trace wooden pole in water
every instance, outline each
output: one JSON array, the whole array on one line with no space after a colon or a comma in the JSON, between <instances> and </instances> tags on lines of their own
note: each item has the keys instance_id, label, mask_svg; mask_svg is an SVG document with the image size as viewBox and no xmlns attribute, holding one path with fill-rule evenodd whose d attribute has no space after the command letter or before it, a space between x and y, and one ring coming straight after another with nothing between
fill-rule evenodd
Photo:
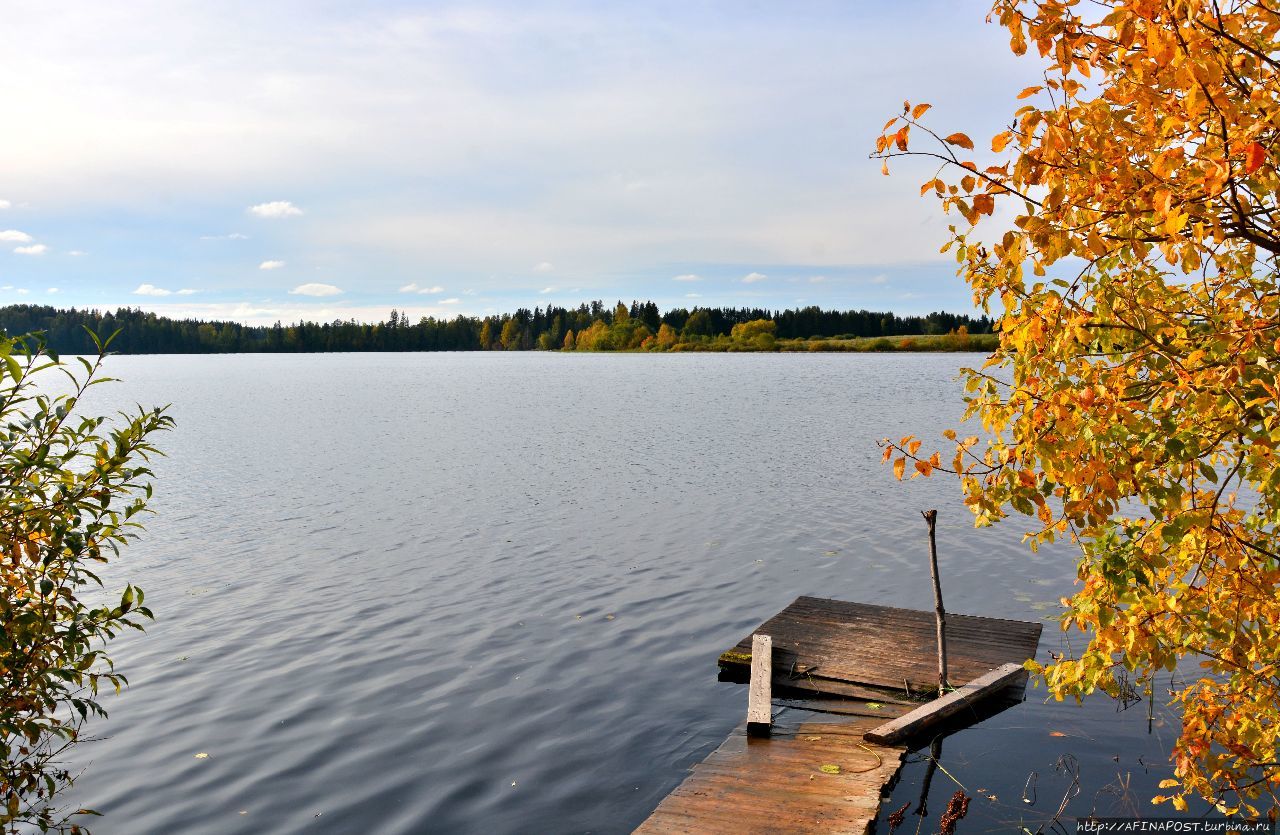
<instances>
[{"instance_id":1,"label":"wooden pole in water","mask_svg":"<svg viewBox=\"0 0 1280 835\"><path fill-rule=\"evenodd\" d=\"M945 691L947 680L947 656L945 638L945 625L946 617L941 590L936 549L936 527L937 509L921 511L928 528L930 555L930 566L934 592L937 633L937 645L939 676L938 696L941 696Z\"/></svg>"}]
</instances>

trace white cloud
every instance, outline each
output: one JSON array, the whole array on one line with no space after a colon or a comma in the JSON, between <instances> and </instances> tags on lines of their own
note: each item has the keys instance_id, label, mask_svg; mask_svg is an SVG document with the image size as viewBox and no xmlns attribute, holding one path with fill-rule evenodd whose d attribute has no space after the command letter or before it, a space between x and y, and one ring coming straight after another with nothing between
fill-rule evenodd
<instances>
[{"instance_id":1,"label":"white cloud","mask_svg":"<svg viewBox=\"0 0 1280 835\"><path fill-rule=\"evenodd\" d=\"M540 292L539 290L540 294L548 294L556 291L557 288L550 286L543 288Z\"/></svg>"},{"instance_id":2,"label":"white cloud","mask_svg":"<svg viewBox=\"0 0 1280 835\"><path fill-rule=\"evenodd\" d=\"M824 275L816 275L818 276L813 276L808 279L809 283L822 283L827 281L827 277Z\"/></svg>"},{"instance_id":3,"label":"white cloud","mask_svg":"<svg viewBox=\"0 0 1280 835\"><path fill-rule=\"evenodd\" d=\"M167 296L171 294L170 290L158 287L148 283L142 283L132 293L136 295L153 296Z\"/></svg>"},{"instance_id":4,"label":"white cloud","mask_svg":"<svg viewBox=\"0 0 1280 835\"><path fill-rule=\"evenodd\" d=\"M249 236L239 233L229 233L231 234L219 235L204 235L199 239L208 241L223 240L248 240ZM252 210L260 207L254 207L250 211Z\"/></svg>"},{"instance_id":5,"label":"white cloud","mask_svg":"<svg viewBox=\"0 0 1280 835\"><path fill-rule=\"evenodd\" d=\"M702 298L701 294L695 293L689 293L684 296L687 298Z\"/></svg>"},{"instance_id":6,"label":"white cloud","mask_svg":"<svg viewBox=\"0 0 1280 835\"><path fill-rule=\"evenodd\" d=\"M9 229L0 231L0 242L8 242L25 243L29 242L33 239L29 234L16 230Z\"/></svg>"},{"instance_id":7,"label":"white cloud","mask_svg":"<svg viewBox=\"0 0 1280 835\"><path fill-rule=\"evenodd\" d=\"M440 300L438 303L442 305L450 305L457 304L461 303L461 299L457 297Z\"/></svg>"},{"instance_id":8,"label":"white cloud","mask_svg":"<svg viewBox=\"0 0 1280 835\"><path fill-rule=\"evenodd\" d=\"M279 260L267 260L260 263L259 268L261 270L273 270L285 267L286 262Z\"/></svg>"},{"instance_id":9,"label":"white cloud","mask_svg":"<svg viewBox=\"0 0 1280 835\"><path fill-rule=\"evenodd\" d=\"M15 292L21 295L26 295L29 291L25 288L17 288Z\"/></svg>"},{"instance_id":10,"label":"white cloud","mask_svg":"<svg viewBox=\"0 0 1280 835\"><path fill-rule=\"evenodd\" d=\"M176 291L178 295L190 295L194 294L198 292L198 290L191 288L183 288Z\"/></svg>"},{"instance_id":11,"label":"white cloud","mask_svg":"<svg viewBox=\"0 0 1280 835\"><path fill-rule=\"evenodd\" d=\"M60 292L59 288L55 287L50 287L45 291L49 294L56 294Z\"/></svg>"},{"instance_id":12,"label":"white cloud","mask_svg":"<svg viewBox=\"0 0 1280 835\"><path fill-rule=\"evenodd\" d=\"M43 244L32 244L34 245L16 247L13 251L18 254L29 255L41 255L48 251L48 247Z\"/></svg>"},{"instance_id":13,"label":"white cloud","mask_svg":"<svg viewBox=\"0 0 1280 835\"><path fill-rule=\"evenodd\" d=\"M767 279L767 275L757 272L752 272L743 277L742 282L745 283L756 283Z\"/></svg>"},{"instance_id":14,"label":"white cloud","mask_svg":"<svg viewBox=\"0 0 1280 835\"><path fill-rule=\"evenodd\" d=\"M693 274L683 274L676 276L671 280L683 282L695 282L701 280L700 276Z\"/></svg>"},{"instance_id":15,"label":"white cloud","mask_svg":"<svg viewBox=\"0 0 1280 835\"><path fill-rule=\"evenodd\" d=\"M533 272L543 273L547 273L554 270L554 264L544 261L537 264L533 267Z\"/></svg>"},{"instance_id":16,"label":"white cloud","mask_svg":"<svg viewBox=\"0 0 1280 835\"><path fill-rule=\"evenodd\" d=\"M87 254L86 252L79 250L72 250L67 254L73 257L81 257Z\"/></svg>"},{"instance_id":17,"label":"white cloud","mask_svg":"<svg viewBox=\"0 0 1280 835\"><path fill-rule=\"evenodd\" d=\"M289 201L272 201L255 205L248 208L249 212L258 217L275 219L301 215L304 212Z\"/></svg>"},{"instance_id":18,"label":"white cloud","mask_svg":"<svg viewBox=\"0 0 1280 835\"><path fill-rule=\"evenodd\" d=\"M885 274L879 274L870 279L871 283L879 285L883 285L888 283L888 276Z\"/></svg>"},{"instance_id":19,"label":"white cloud","mask_svg":"<svg viewBox=\"0 0 1280 835\"><path fill-rule=\"evenodd\" d=\"M0 199L0 210L6 210L12 207L10 200Z\"/></svg>"},{"instance_id":20,"label":"white cloud","mask_svg":"<svg viewBox=\"0 0 1280 835\"><path fill-rule=\"evenodd\" d=\"M443 293L445 288L441 286L419 287L415 281L399 288L399 292L406 293L431 294Z\"/></svg>"},{"instance_id":21,"label":"white cloud","mask_svg":"<svg viewBox=\"0 0 1280 835\"><path fill-rule=\"evenodd\" d=\"M288 292L292 295L300 295L316 297L322 297L338 295L344 291L334 285L319 283L306 283L298 286Z\"/></svg>"}]
</instances>

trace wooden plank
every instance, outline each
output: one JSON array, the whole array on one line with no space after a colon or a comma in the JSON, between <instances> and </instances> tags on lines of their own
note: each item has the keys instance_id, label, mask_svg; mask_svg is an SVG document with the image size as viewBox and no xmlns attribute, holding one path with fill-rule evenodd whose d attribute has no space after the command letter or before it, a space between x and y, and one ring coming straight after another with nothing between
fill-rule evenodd
<instances>
[{"instance_id":1,"label":"wooden plank","mask_svg":"<svg viewBox=\"0 0 1280 835\"><path fill-rule=\"evenodd\" d=\"M1015 663L1007 663L947 694L867 732L865 738L869 741L884 745L897 744L992 695L1004 690L1008 685L1025 673L1023 665Z\"/></svg>"},{"instance_id":2,"label":"wooden plank","mask_svg":"<svg viewBox=\"0 0 1280 835\"><path fill-rule=\"evenodd\" d=\"M937 693L936 624L933 613L809 597L800 597L756 630L773 637L774 685L842 696L849 685L895 692L899 696ZM1035 656L1042 627L1039 623L952 614L948 617L947 643L950 674L955 681L971 681L1003 663L1024 661ZM737 668L744 679L750 662L751 637L747 636L737 646L721 655L719 664L729 674Z\"/></svg>"},{"instance_id":3,"label":"wooden plank","mask_svg":"<svg viewBox=\"0 0 1280 835\"><path fill-rule=\"evenodd\" d=\"M694 768L689 777L660 804L636 832L645 835L667 835L674 833L865 833L877 816L884 788L899 769L905 747L867 744L861 736L877 722L874 718L825 716L820 720L775 723L771 738L748 737L744 724L739 726L720 747ZM839 773L823 772L823 766L839 766Z\"/></svg>"},{"instance_id":4,"label":"wooden plank","mask_svg":"<svg viewBox=\"0 0 1280 835\"><path fill-rule=\"evenodd\" d=\"M772 668L772 641L770 636L762 634L753 635L752 648L751 675L748 693L747 733L759 735L768 735L772 722L771 688Z\"/></svg>"}]
</instances>

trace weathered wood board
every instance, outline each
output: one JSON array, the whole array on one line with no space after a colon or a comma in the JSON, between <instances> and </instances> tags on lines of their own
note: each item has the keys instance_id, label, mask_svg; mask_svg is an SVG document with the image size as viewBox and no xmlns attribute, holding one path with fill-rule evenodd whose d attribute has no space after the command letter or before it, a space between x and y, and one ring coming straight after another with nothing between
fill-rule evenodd
<instances>
[{"instance_id":1,"label":"weathered wood board","mask_svg":"<svg viewBox=\"0 0 1280 835\"><path fill-rule=\"evenodd\" d=\"M905 696L908 687L913 695L937 693L936 630L934 613L802 596L754 631L772 636L774 688L787 688L842 697L867 698ZM955 684L971 681L1008 662L1020 663L1035 656L1042 627L1040 623L952 614L947 615L948 678ZM719 657L720 668L745 678L751 661L751 635Z\"/></svg>"},{"instance_id":2,"label":"weathered wood board","mask_svg":"<svg viewBox=\"0 0 1280 835\"><path fill-rule=\"evenodd\" d=\"M785 724L776 720L771 738L748 737L744 722L673 791L635 832L650 835L678 833L751 835L755 833L865 833L878 814L883 789L898 770L905 747L864 743L863 733L880 722L874 717L823 717L822 721ZM822 766L839 766L839 774L826 773Z\"/></svg>"},{"instance_id":3,"label":"weathered wood board","mask_svg":"<svg viewBox=\"0 0 1280 835\"><path fill-rule=\"evenodd\" d=\"M867 732L866 740L882 744L895 744L920 734L958 713L979 706L982 701L1001 692L1014 682L1024 677L1026 673L1021 664L1008 663L940 697L930 701L911 711Z\"/></svg>"},{"instance_id":4,"label":"weathered wood board","mask_svg":"<svg viewBox=\"0 0 1280 835\"><path fill-rule=\"evenodd\" d=\"M751 674L748 691L747 729L749 734L758 735L769 733L772 713L771 690L771 638L767 635L757 634L753 636Z\"/></svg>"}]
</instances>

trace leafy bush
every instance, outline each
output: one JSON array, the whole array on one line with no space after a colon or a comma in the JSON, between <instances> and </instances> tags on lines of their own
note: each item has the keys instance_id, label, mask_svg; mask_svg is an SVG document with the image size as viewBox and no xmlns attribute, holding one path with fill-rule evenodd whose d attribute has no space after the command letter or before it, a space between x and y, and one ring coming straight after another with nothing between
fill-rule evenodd
<instances>
[{"instance_id":1,"label":"leafy bush","mask_svg":"<svg viewBox=\"0 0 1280 835\"><path fill-rule=\"evenodd\" d=\"M37 338L0 336L0 571L4 589L0 599L0 739L0 824L13 833L33 824L43 831L83 831L71 819L92 812L59 810L54 798L73 781L60 756L79 739L81 728L90 717L106 715L97 698L103 686L118 691L127 679L116 671L104 648L123 628L141 629L143 620L151 618L140 589L128 584L117 601L106 602L97 573L141 527L136 520L151 495L147 457L158 453L147 439L173 424L162 408L121 414L118 421L77 415L78 402L90 386L110 380L101 374L105 345L95 361L77 357L74 372L47 353ZM61 370L71 381L62 394L50 394L56 375Z\"/></svg>"}]
</instances>

